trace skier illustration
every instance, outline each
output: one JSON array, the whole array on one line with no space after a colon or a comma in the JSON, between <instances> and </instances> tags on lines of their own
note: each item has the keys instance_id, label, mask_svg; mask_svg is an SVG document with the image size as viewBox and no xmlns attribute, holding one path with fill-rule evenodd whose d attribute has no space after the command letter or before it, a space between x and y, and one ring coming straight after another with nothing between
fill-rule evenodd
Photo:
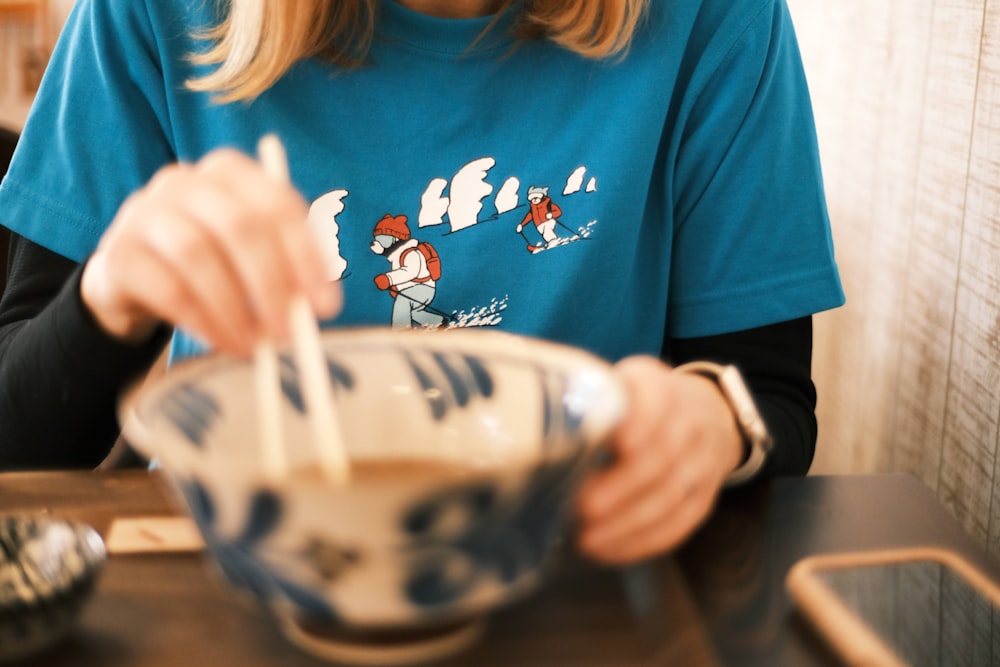
<instances>
[{"instance_id":1,"label":"skier illustration","mask_svg":"<svg viewBox=\"0 0 1000 667\"><path fill-rule=\"evenodd\" d=\"M387 214L377 222L373 231L374 239L370 247L375 254L384 256L391 266L390 271L375 276L374 281L378 289L389 292L393 298L392 323L393 328L411 328L415 326L437 327L446 324L444 314L429 307L436 294L436 283L440 276L440 260L435 249L428 243L412 238L405 215L394 216Z\"/></svg>"},{"instance_id":2,"label":"skier illustration","mask_svg":"<svg viewBox=\"0 0 1000 667\"><path fill-rule=\"evenodd\" d=\"M531 221L544 241L543 245L533 245L525 239L528 244L528 250L534 252L559 243L559 238L555 232L555 228L562 211L548 196L548 187L530 186L527 195L529 203L529 211L516 227L516 232L523 235L524 226Z\"/></svg>"}]
</instances>

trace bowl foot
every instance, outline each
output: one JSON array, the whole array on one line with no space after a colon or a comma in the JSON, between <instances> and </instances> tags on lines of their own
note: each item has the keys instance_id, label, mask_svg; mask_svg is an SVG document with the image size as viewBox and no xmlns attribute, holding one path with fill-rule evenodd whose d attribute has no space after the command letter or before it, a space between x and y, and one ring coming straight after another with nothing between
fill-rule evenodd
<instances>
[{"instance_id":1,"label":"bowl foot","mask_svg":"<svg viewBox=\"0 0 1000 667\"><path fill-rule=\"evenodd\" d=\"M485 630L485 621L480 619L427 628L409 630L358 632L328 625L300 621L288 615L281 615L282 632L294 645L316 657L337 663L356 665L402 666L441 659L463 650L477 641Z\"/></svg>"}]
</instances>

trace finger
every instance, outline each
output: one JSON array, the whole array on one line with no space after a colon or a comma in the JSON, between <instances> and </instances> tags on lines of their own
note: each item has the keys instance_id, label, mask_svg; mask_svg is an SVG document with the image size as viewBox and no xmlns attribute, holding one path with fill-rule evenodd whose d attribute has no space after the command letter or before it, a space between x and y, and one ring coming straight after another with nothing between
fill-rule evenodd
<instances>
[{"instance_id":1,"label":"finger","mask_svg":"<svg viewBox=\"0 0 1000 667\"><path fill-rule=\"evenodd\" d=\"M331 285L315 233L308 222L308 208L303 198L288 182L275 180L257 161L238 153L222 152L208 156L201 167L207 173L224 180L233 190L233 195L257 212L257 219L265 225L270 237L284 252L290 288L294 294L305 294L320 317L331 317L338 312L341 304L339 285Z\"/></svg>"},{"instance_id":2,"label":"finger","mask_svg":"<svg viewBox=\"0 0 1000 667\"><path fill-rule=\"evenodd\" d=\"M275 209L259 206L245 195L239 180L256 176L256 167L248 171L246 158L212 156L205 164L200 163L184 184L185 195L181 201L186 213L208 232L231 266L244 293L243 300L247 300L270 336L282 339L288 334L288 310L291 300L299 291L295 277L294 261L286 252L278 231ZM257 179L263 192L269 193L283 188L263 179ZM228 171L222 171L220 164L228 164Z\"/></svg>"},{"instance_id":3,"label":"finger","mask_svg":"<svg viewBox=\"0 0 1000 667\"><path fill-rule=\"evenodd\" d=\"M198 329L207 341L233 352L247 352L261 326L246 298L242 283L227 255L200 223L191 219L185 212L160 206L146 209L146 215L150 217L137 244L144 244L145 253L132 251L120 253L118 260L124 265L122 282L132 289L132 297L158 314L187 329L196 320ZM144 254L159 273L146 279L157 281L146 284L133 277L142 270L136 260ZM162 299L162 307L156 299ZM169 278L162 273L169 272Z\"/></svg>"},{"instance_id":4,"label":"finger","mask_svg":"<svg viewBox=\"0 0 1000 667\"><path fill-rule=\"evenodd\" d=\"M579 498L579 508L584 520L595 521L620 513L623 507L636 496L648 492L649 487L667 484L677 471L704 467L712 453L704 445L706 425L675 409L678 401L665 397L661 402L645 406L633 404L625 420L640 425L630 432L618 432L615 439L632 439L626 444L617 443L618 459L611 467L592 476L583 484ZM670 392L660 391L662 397Z\"/></svg>"},{"instance_id":5,"label":"finger","mask_svg":"<svg viewBox=\"0 0 1000 667\"><path fill-rule=\"evenodd\" d=\"M615 515L636 496L647 492L650 487L661 486L669 479L672 467L679 456L677 449L667 444L669 429L665 429L664 440L651 443L640 451L632 451L629 455L621 457L608 469L596 472L585 480L580 489L578 505L579 512L584 521L599 521L605 517Z\"/></svg>"},{"instance_id":6,"label":"finger","mask_svg":"<svg viewBox=\"0 0 1000 667\"><path fill-rule=\"evenodd\" d=\"M618 521L611 521L605 525L581 532L579 539L579 545L582 552L595 560L610 564L622 564L632 562L674 549L688 538L708 518L716 495L705 488L695 488L680 495L643 498Z\"/></svg>"},{"instance_id":7,"label":"finger","mask_svg":"<svg viewBox=\"0 0 1000 667\"><path fill-rule=\"evenodd\" d=\"M694 505L685 506L684 511L649 526L634 535L634 539L624 539L616 543L591 548L581 545L581 552L596 562L618 566L630 564L677 549L703 522L708 516Z\"/></svg>"},{"instance_id":8,"label":"finger","mask_svg":"<svg viewBox=\"0 0 1000 667\"><path fill-rule=\"evenodd\" d=\"M580 504L583 519L591 521L599 521L622 514L638 497L649 494L651 489L660 489L666 492L688 489L696 485L714 489L720 486L724 476L707 441L706 426L700 422L678 418L667 420L654 440L631 457L587 480L583 486Z\"/></svg>"},{"instance_id":9,"label":"finger","mask_svg":"<svg viewBox=\"0 0 1000 667\"><path fill-rule=\"evenodd\" d=\"M671 413L671 387L668 367L657 358L646 356L633 356L624 359L616 364L615 370L624 382L627 394L628 413L619 425L614 434L613 445L618 455L627 457L653 439Z\"/></svg>"},{"instance_id":10,"label":"finger","mask_svg":"<svg viewBox=\"0 0 1000 667\"><path fill-rule=\"evenodd\" d=\"M178 278L177 268L155 252L142 252L133 248L131 252L108 260L105 264L114 266L116 274L113 278L119 292L119 298L135 309L150 313L156 317L195 335L220 351L244 355L249 353L249 345L244 339L245 334L237 329L232 320L216 318L217 310L205 306L187 282Z\"/></svg>"},{"instance_id":11,"label":"finger","mask_svg":"<svg viewBox=\"0 0 1000 667\"><path fill-rule=\"evenodd\" d=\"M678 465L654 483L638 488L616 507L614 512L590 520L583 524L583 529L587 534L589 540L602 543L610 543L645 527L659 520L665 520L691 497L701 490L704 481L698 477L698 472L693 465Z\"/></svg>"},{"instance_id":12,"label":"finger","mask_svg":"<svg viewBox=\"0 0 1000 667\"><path fill-rule=\"evenodd\" d=\"M296 272L297 283L301 291L305 293L317 316L321 319L328 319L337 315L342 308L343 298L340 283L329 280L323 259L317 250L318 246L316 236L310 228L306 234L293 225L283 225L281 229L286 251L290 257L297 257L302 259L292 265Z\"/></svg>"}]
</instances>

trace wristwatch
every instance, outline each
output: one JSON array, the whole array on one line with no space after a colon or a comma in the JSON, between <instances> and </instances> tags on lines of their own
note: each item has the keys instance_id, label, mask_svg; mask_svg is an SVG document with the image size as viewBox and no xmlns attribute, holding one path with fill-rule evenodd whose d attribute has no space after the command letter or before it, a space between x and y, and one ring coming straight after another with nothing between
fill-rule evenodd
<instances>
[{"instance_id":1,"label":"wristwatch","mask_svg":"<svg viewBox=\"0 0 1000 667\"><path fill-rule=\"evenodd\" d=\"M725 481L725 486L735 486L750 480L759 472L772 448L773 441L738 368L732 365L723 365L706 361L692 361L676 367L676 371L695 373L706 377L716 382L723 396L731 408L744 443L744 456L742 464L729 474Z\"/></svg>"}]
</instances>

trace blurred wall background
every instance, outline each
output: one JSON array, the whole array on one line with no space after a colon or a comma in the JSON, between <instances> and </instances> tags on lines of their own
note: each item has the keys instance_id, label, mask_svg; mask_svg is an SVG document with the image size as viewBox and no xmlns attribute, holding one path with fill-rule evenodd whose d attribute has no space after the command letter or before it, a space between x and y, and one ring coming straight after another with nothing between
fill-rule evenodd
<instances>
[{"instance_id":1,"label":"blurred wall background","mask_svg":"<svg viewBox=\"0 0 1000 667\"><path fill-rule=\"evenodd\" d=\"M1000 419L1000 0L789 0L812 90L838 259L849 305L818 318L814 367L820 392L820 441L813 473L904 472L918 476L994 555L1000 555L1000 472L998 426Z\"/></svg>"},{"instance_id":2,"label":"blurred wall background","mask_svg":"<svg viewBox=\"0 0 1000 667\"><path fill-rule=\"evenodd\" d=\"M33 98L33 93L55 39L73 4L73 0L0 0L0 127L20 132Z\"/></svg>"}]
</instances>

